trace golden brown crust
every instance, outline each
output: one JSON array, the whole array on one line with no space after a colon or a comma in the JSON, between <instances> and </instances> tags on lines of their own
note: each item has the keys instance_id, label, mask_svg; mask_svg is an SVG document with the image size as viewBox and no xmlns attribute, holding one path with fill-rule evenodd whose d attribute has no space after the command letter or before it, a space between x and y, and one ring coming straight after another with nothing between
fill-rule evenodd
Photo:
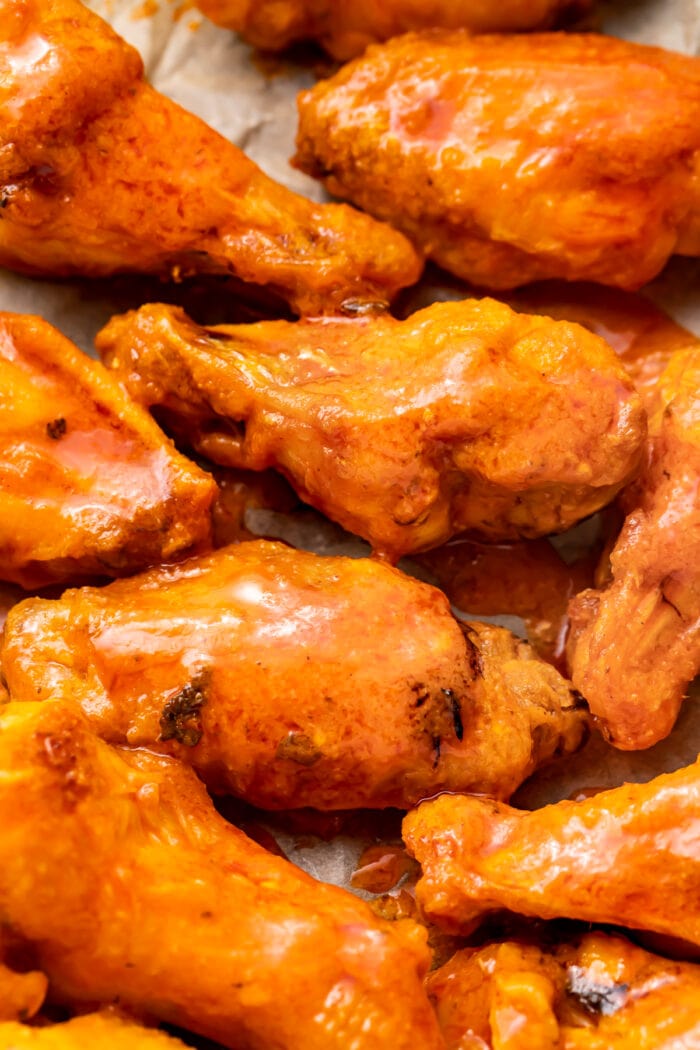
<instances>
[{"instance_id":1,"label":"golden brown crust","mask_svg":"<svg viewBox=\"0 0 700 1050\"><path fill-rule=\"evenodd\" d=\"M322 179L332 193L354 202L376 216L392 221L441 266L472 283L493 289L511 288L539 279L591 280L624 288L637 288L655 276L673 252L700 254L700 179L697 174L700 145L700 60L600 35L551 34L470 37L467 33L434 31L407 35L375 47L328 80L301 94L296 164Z\"/></svg>"},{"instance_id":2,"label":"golden brown crust","mask_svg":"<svg viewBox=\"0 0 700 1050\"><path fill-rule=\"evenodd\" d=\"M4 675L12 697L23 701L59 695L79 702L96 730L109 741L165 750L191 764L211 788L232 792L265 809L409 806L441 790L472 790L507 797L538 765L578 746L586 729L586 715L567 682L504 629L478 623L462 629L442 593L382 564L365 559L321 558L274 543L246 543L105 588L68 591L60 601L30 600L11 610L1 646Z\"/></svg>"},{"instance_id":3,"label":"golden brown crust","mask_svg":"<svg viewBox=\"0 0 700 1050\"><path fill-rule=\"evenodd\" d=\"M269 179L237 148L198 119L158 93L144 81L139 56L76 0L0 0L0 137L0 263L27 273L100 276L121 272L145 272L177 276L189 273L229 273L277 291L301 312L332 312L348 299L385 301L420 276L420 259L401 235L344 205L316 205Z\"/></svg>"},{"instance_id":4,"label":"golden brown crust","mask_svg":"<svg viewBox=\"0 0 700 1050\"><path fill-rule=\"evenodd\" d=\"M408 814L402 830L410 853L422 864L423 878L418 884L418 896L428 916L452 931L471 926L476 918L500 908L543 918L567 917L652 930L700 944L700 861L695 846L700 808L700 763L660 777L647 784L627 784L577 802L560 802L530 813L519 811L499 802L465 796L443 795Z\"/></svg>"},{"instance_id":5,"label":"golden brown crust","mask_svg":"<svg viewBox=\"0 0 700 1050\"><path fill-rule=\"evenodd\" d=\"M211 477L180 455L144 410L133 402L102 366L82 354L69 340L39 318L0 312L0 442L3 448L0 463L0 578L29 587L90 577L123 575L210 546L210 508L217 489Z\"/></svg>"},{"instance_id":6,"label":"golden brown crust","mask_svg":"<svg viewBox=\"0 0 700 1050\"><path fill-rule=\"evenodd\" d=\"M158 407L159 417L204 455L220 464L259 470L274 466L283 471L304 499L391 558L437 545L465 529L490 541L542 535L564 529L606 504L636 469L646 426L640 399L607 343L578 326L517 313L492 300L438 303L401 322L385 316L201 328L171 306L152 305L112 320L95 341L104 361L141 404Z\"/></svg>"},{"instance_id":7,"label":"golden brown crust","mask_svg":"<svg viewBox=\"0 0 700 1050\"><path fill-rule=\"evenodd\" d=\"M440 1050L441 1038L420 981L429 963L424 931L407 920L390 925L377 919L367 905L340 889L319 883L286 861L268 853L219 817L195 775L175 760L140 751L117 751L95 738L76 707L51 700L41 704L10 704L0 708L0 820L0 913L33 948L40 966L50 979L53 999L73 1004L119 1001L123 1006L189 1029L236 1050L291 1050L302 1045L308 1050L407 1050L417 1043L428 1050Z\"/></svg>"}]
</instances>

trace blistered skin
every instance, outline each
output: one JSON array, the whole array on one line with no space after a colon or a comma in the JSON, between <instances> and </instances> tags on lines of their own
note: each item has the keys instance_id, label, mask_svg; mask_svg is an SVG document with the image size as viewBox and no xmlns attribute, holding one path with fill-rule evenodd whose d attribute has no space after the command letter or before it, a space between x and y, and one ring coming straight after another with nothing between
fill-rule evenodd
<instances>
[{"instance_id":1,"label":"blistered skin","mask_svg":"<svg viewBox=\"0 0 700 1050\"><path fill-rule=\"evenodd\" d=\"M646 463L638 480L623 494L622 504L629 513L610 558L612 578L607 589L583 591L569 606L573 630L568 652L573 681L584 693L604 733L615 746L630 750L645 748L664 738L672 729L689 684L700 671L700 343L693 348L677 352L659 380L655 409L650 419L650 435Z\"/></svg>"},{"instance_id":2,"label":"blistered skin","mask_svg":"<svg viewBox=\"0 0 700 1050\"><path fill-rule=\"evenodd\" d=\"M86 356L49 324L36 317L0 312L0 579L31 587L94 576L121 576L210 544L210 507L217 490L212 478L180 455L146 412L131 400L101 365Z\"/></svg>"},{"instance_id":3,"label":"blistered skin","mask_svg":"<svg viewBox=\"0 0 700 1050\"><path fill-rule=\"evenodd\" d=\"M523 618L528 639L540 656L558 666L563 665L568 623L567 607L571 598L592 582L593 564L587 557L568 565L547 540L536 540L510 544L482 544L463 539L456 539L450 543L421 555L415 559L429 571L454 605L462 612L477 616L511 615Z\"/></svg>"},{"instance_id":4,"label":"blistered skin","mask_svg":"<svg viewBox=\"0 0 700 1050\"><path fill-rule=\"evenodd\" d=\"M283 859L268 853L218 815L195 775L179 762L143 751L117 751L96 738L75 706L53 700L40 704L8 704L0 711L0 814L4 831L0 844L0 916L32 947L57 1001L71 1004L113 1002L200 1034L234 1050L383 1048L440 1050L442 1042L421 982L429 960L424 931L408 920L390 925L376 918L367 905L341 889L319 883Z\"/></svg>"},{"instance_id":5,"label":"blistered skin","mask_svg":"<svg viewBox=\"0 0 700 1050\"><path fill-rule=\"evenodd\" d=\"M700 944L700 858L696 845L700 831L700 762L673 773L658 777L647 784L628 784L576 802L563 801L531 812L519 811L497 801L448 794L420 806L404 819L403 833L409 851L422 865L423 877L418 884L418 898L430 918L454 932L471 926L476 919L498 908L547 919L565 917L651 930Z\"/></svg>"},{"instance_id":6,"label":"blistered skin","mask_svg":"<svg viewBox=\"0 0 700 1050\"><path fill-rule=\"evenodd\" d=\"M128 1019L106 1012L87 1014L64 1023L41 1027L35 1027L14 1023L0 1024L0 1050L82 1050L186 1050L185 1043L161 1031L148 1029Z\"/></svg>"},{"instance_id":7,"label":"blistered skin","mask_svg":"<svg viewBox=\"0 0 700 1050\"><path fill-rule=\"evenodd\" d=\"M579 323L605 339L615 350L648 409L655 411L659 379L675 352L700 345L697 337L674 321L671 317L644 296L591 284L569 285L563 282L549 282L524 289L512 297L511 304L516 309L540 313L554 318Z\"/></svg>"},{"instance_id":8,"label":"blistered skin","mask_svg":"<svg viewBox=\"0 0 700 1050\"><path fill-rule=\"evenodd\" d=\"M313 204L268 178L238 149L197 118L158 93L145 82L140 57L103 22L75 0L0 0L0 264L31 274L104 276L120 272L144 272L176 276L198 273L233 274L242 280L269 286L300 312L331 312L347 300L385 300L418 278L422 264L402 235L345 206Z\"/></svg>"},{"instance_id":9,"label":"blistered skin","mask_svg":"<svg viewBox=\"0 0 700 1050\"><path fill-rule=\"evenodd\" d=\"M438 545L465 529L489 541L536 536L562 530L606 504L636 469L646 426L639 398L608 344L578 326L515 313L500 302L486 300L435 304L400 323L388 315L201 328L175 308L155 304L113 319L95 341L104 361L140 403L158 410L158 418L214 463L257 470L275 467L287 476L303 500L370 542L376 551L389 559Z\"/></svg>"},{"instance_id":10,"label":"blistered skin","mask_svg":"<svg viewBox=\"0 0 700 1050\"><path fill-rule=\"evenodd\" d=\"M350 200L377 217L393 221L434 261L458 276L489 289L508 289L541 279L589 280L631 290L654 278L672 253L700 255L700 60L599 35L551 34L473 37L461 31L408 34L368 50L366 54L300 96L296 165L321 179L332 193Z\"/></svg>"},{"instance_id":11,"label":"blistered skin","mask_svg":"<svg viewBox=\"0 0 700 1050\"><path fill-rule=\"evenodd\" d=\"M448 1050L608 1050L693 1050L700 1038L700 966L665 959L648 952L621 937L592 932L577 940L546 951L534 944L510 942L462 950L427 978L428 992L435 1005Z\"/></svg>"},{"instance_id":12,"label":"blistered skin","mask_svg":"<svg viewBox=\"0 0 700 1050\"><path fill-rule=\"evenodd\" d=\"M506 630L483 624L459 625L442 593L387 566L365 559L325 558L259 540L110 586L67 591L60 601L30 600L10 611L2 647L3 673L12 698L28 701L58 694L79 702L95 730L108 741L165 750L191 764L213 790L233 792L262 807L336 809L394 806L405 808L440 790L473 790L507 798L540 762L577 748L585 731L586 714L567 682Z\"/></svg>"},{"instance_id":13,"label":"blistered skin","mask_svg":"<svg viewBox=\"0 0 700 1050\"><path fill-rule=\"evenodd\" d=\"M334 58L344 61L361 53L371 43L385 40L408 31L440 27L446 29L466 28L474 32L513 31L547 27L555 23L564 12L575 6L578 12L590 7L588 0L574 4L567 0L509 0L495 5L491 0L381 0L299 0L198 0L199 9L217 24L236 31L257 47L267 50L279 50L301 40L317 40Z\"/></svg>"}]
</instances>

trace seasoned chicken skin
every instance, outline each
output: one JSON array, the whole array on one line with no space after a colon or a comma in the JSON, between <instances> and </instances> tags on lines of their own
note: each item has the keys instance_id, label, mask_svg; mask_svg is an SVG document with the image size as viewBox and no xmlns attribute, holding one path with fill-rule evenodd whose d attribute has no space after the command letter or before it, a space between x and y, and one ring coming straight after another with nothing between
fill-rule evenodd
<instances>
[{"instance_id":1,"label":"seasoned chicken skin","mask_svg":"<svg viewBox=\"0 0 700 1050\"><path fill-rule=\"evenodd\" d=\"M3 673L12 698L27 701L56 695L78 701L96 731L108 741L165 750L191 764L211 789L234 792L256 805L273 809L311 806L320 809L397 806L403 809L441 790L469 790L507 797L542 761L577 748L587 725L581 701L562 677L504 629L483 624L460 625L451 615L448 602L439 591L371 559L326 558L258 540L101 589L85 588L66 592L60 601L28 600L10 611L1 650Z\"/></svg>"},{"instance_id":2,"label":"seasoned chicken skin","mask_svg":"<svg viewBox=\"0 0 700 1050\"><path fill-rule=\"evenodd\" d=\"M106 1012L78 1016L65 1023L51 1025L47 1027L35 1027L14 1023L0 1024L0 1050L82 1050L188 1050L182 1041L164 1032L146 1028L117 1014Z\"/></svg>"},{"instance_id":3,"label":"seasoned chicken skin","mask_svg":"<svg viewBox=\"0 0 700 1050\"><path fill-rule=\"evenodd\" d=\"M646 951L623 938L594 932L549 951L529 943L509 942L462 950L427 978L427 989L436 1009L448 1050L627 1050L693 1050L700 1038L700 966L691 963L671 961Z\"/></svg>"},{"instance_id":4,"label":"seasoned chicken skin","mask_svg":"<svg viewBox=\"0 0 700 1050\"><path fill-rule=\"evenodd\" d=\"M472 37L463 31L410 34L376 47L300 97L297 166L321 178L330 191L397 225L431 258L460 277L489 289L508 289L539 279L590 280L632 290L656 276L672 253L700 255L700 60L600 35L551 34Z\"/></svg>"},{"instance_id":5,"label":"seasoned chicken skin","mask_svg":"<svg viewBox=\"0 0 700 1050\"><path fill-rule=\"evenodd\" d=\"M160 419L201 454L222 465L260 470L274 466L285 474L303 499L373 545L374 549L389 559L437 545L465 529L489 541L536 536L564 529L606 504L636 470L646 427L640 400L608 344L578 326L516 313L498 302L487 300L435 304L400 323L387 315L201 328L172 306L151 305L112 320L95 341L104 361L139 403L156 408Z\"/></svg>"},{"instance_id":6,"label":"seasoned chicken skin","mask_svg":"<svg viewBox=\"0 0 700 1050\"><path fill-rule=\"evenodd\" d=\"M341 889L319 883L283 859L268 853L219 816L193 773L177 761L144 751L117 751L96 738L75 706L52 700L41 704L8 704L0 709L0 915L33 948L40 966L49 978L53 999L74 1005L113 1001L213 1039L232 1050L332 1050L423 1047L438 1050L443 1045L421 981L429 960L424 931L408 920L390 925L376 918L367 905Z\"/></svg>"},{"instance_id":7,"label":"seasoned chicken skin","mask_svg":"<svg viewBox=\"0 0 700 1050\"><path fill-rule=\"evenodd\" d=\"M659 380L655 408L650 418L650 435L646 463L638 480L620 498L629 513L610 558L612 578L607 589L582 591L569 606L573 630L568 653L574 683L586 696L603 732L616 747L632 750L649 747L670 733L689 684L700 671L700 345L676 353Z\"/></svg>"},{"instance_id":8,"label":"seasoned chicken skin","mask_svg":"<svg viewBox=\"0 0 700 1050\"><path fill-rule=\"evenodd\" d=\"M301 312L330 312L347 300L385 300L418 278L421 266L417 255L401 235L346 206L314 204L269 179L238 149L198 119L152 89L144 80L140 56L76 0L0 0L0 264L29 273L100 276L121 272L145 272L177 276L190 273L224 273L274 289Z\"/></svg>"},{"instance_id":9,"label":"seasoned chicken skin","mask_svg":"<svg viewBox=\"0 0 700 1050\"><path fill-rule=\"evenodd\" d=\"M528 813L498 802L469 796L444 795L419 807L404 819L403 834L410 853L422 864L423 877L418 884L418 897L430 919L453 931L472 927L474 920L495 909L504 908L526 915L548 918L566 917L651 930L700 944L700 854L696 847L700 817L700 762L673 773L662 775L647 784L626 784L577 802L563 801Z\"/></svg>"},{"instance_id":10,"label":"seasoned chicken skin","mask_svg":"<svg viewBox=\"0 0 700 1050\"><path fill-rule=\"evenodd\" d=\"M94 576L121 576L210 544L210 508L217 490L212 478L181 456L144 410L134 403L101 365L83 354L54 328L37 317L0 312L0 578L30 587Z\"/></svg>"},{"instance_id":11,"label":"seasoned chicken skin","mask_svg":"<svg viewBox=\"0 0 700 1050\"><path fill-rule=\"evenodd\" d=\"M574 4L569 0L507 0L497 4L490 0L353 0L218 0L196 0L200 10L217 24L236 31L257 47L269 50L279 50L301 40L315 39L335 58L344 61L359 54L371 43L384 40L408 31L440 27L447 29L466 28L474 32L513 31L549 27L570 7L582 11L590 6L589 0Z\"/></svg>"}]
</instances>

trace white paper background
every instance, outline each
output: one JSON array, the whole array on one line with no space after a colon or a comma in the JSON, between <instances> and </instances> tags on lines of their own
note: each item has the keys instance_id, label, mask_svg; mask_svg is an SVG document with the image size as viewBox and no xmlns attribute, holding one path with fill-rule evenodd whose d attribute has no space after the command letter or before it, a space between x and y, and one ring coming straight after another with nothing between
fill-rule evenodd
<instances>
[{"instance_id":1,"label":"white paper background","mask_svg":"<svg viewBox=\"0 0 700 1050\"><path fill-rule=\"evenodd\" d=\"M202 117L245 150L269 174L293 189L319 199L323 195L317 183L289 166L296 128L295 93L315 80L312 71L282 63L274 75L264 74L262 64L234 35L213 26L193 9L182 10L173 0L161 0L149 17L137 17L144 7L140 0L94 0L89 4L142 52L149 78L159 90ZM645 780L664 769L673 768L694 760L700 745L700 703L689 701L672 738L648 752L632 755L614 752L597 739L562 769L548 772L529 784L519 796L523 804L537 805L569 795L574 789L614 785L626 779ZM113 313L157 295L157 286L151 285L146 294L138 282L41 282L0 271L0 309L37 313L60 328L89 353L95 333ZM602 7L602 26L612 34L693 54L700 54L700 0L623 0ZM700 334L700 263L677 259L646 292L685 325ZM281 845L305 868L329 881L347 885L360 844L348 838L297 850L294 836L282 838ZM325 530L316 522L303 534L304 545L346 550L343 539L333 526ZM276 530L290 536L284 522L275 521ZM260 522L269 529L270 520ZM297 530L291 538L300 540Z\"/></svg>"}]
</instances>

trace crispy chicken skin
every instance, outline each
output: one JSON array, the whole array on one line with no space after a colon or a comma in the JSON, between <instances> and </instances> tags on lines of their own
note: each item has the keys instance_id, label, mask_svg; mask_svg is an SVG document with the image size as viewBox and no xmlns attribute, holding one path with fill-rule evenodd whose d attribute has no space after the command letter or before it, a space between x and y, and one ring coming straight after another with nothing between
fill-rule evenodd
<instances>
[{"instance_id":1,"label":"crispy chicken skin","mask_svg":"<svg viewBox=\"0 0 700 1050\"><path fill-rule=\"evenodd\" d=\"M507 0L497 4L490 0L380 0L297 0L196 0L200 10L217 24L236 31L256 47L268 50L281 50L298 41L313 39L317 41L336 59L344 61L361 53L371 43L385 40L408 31L439 27L452 30L464 27L474 32L515 31L550 27L566 11L575 6L578 12L590 7L589 0L574 4L567 0Z\"/></svg>"},{"instance_id":2,"label":"crispy chicken skin","mask_svg":"<svg viewBox=\"0 0 700 1050\"><path fill-rule=\"evenodd\" d=\"M167 559L173 559L196 547L209 546L211 526L210 507L217 491L212 478L180 455L141 406L134 404L102 366L86 356L49 324L33 316L0 313L0 532L0 578L28 587L95 576L116 576L131 573Z\"/></svg>"},{"instance_id":3,"label":"crispy chicken skin","mask_svg":"<svg viewBox=\"0 0 700 1050\"><path fill-rule=\"evenodd\" d=\"M585 283L573 285L562 282L545 282L519 291L510 297L510 304L517 310L532 312L580 324L602 337L614 348L649 411L655 410L659 378L677 351L700 345L697 337L674 321L668 314L642 295Z\"/></svg>"},{"instance_id":4,"label":"crispy chicken skin","mask_svg":"<svg viewBox=\"0 0 700 1050\"><path fill-rule=\"evenodd\" d=\"M671 961L648 952L623 938L594 932L548 951L532 943L509 942L462 950L426 979L449 1050L628 1050L693 1050L700 1038L700 966L691 963Z\"/></svg>"},{"instance_id":5,"label":"crispy chicken skin","mask_svg":"<svg viewBox=\"0 0 700 1050\"><path fill-rule=\"evenodd\" d=\"M573 680L587 698L603 732L613 745L628 750L647 748L670 733L689 684L700 671L700 342L695 347L676 353L659 381L655 409L650 418L650 436L646 464L639 479L624 492L621 502L629 513L610 558L612 579L607 589L582 591L569 606L572 625L569 656Z\"/></svg>"},{"instance_id":6,"label":"crispy chicken skin","mask_svg":"<svg viewBox=\"0 0 700 1050\"><path fill-rule=\"evenodd\" d=\"M255 804L272 810L308 806L323 809L395 806L405 808L441 790L469 790L507 797L541 762L579 746L588 715L566 681L506 630L483 624L459 625L441 592L378 562L318 556L259 540L113 585L69 591L59 601L29 600L10 611L1 652L3 674L12 698L25 701L56 695L78 701L96 731L107 741L162 749L190 763L213 790L234 792Z\"/></svg>"},{"instance_id":7,"label":"crispy chicken skin","mask_svg":"<svg viewBox=\"0 0 700 1050\"><path fill-rule=\"evenodd\" d=\"M270 286L300 312L330 312L347 300L386 300L419 277L421 266L417 255L401 235L346 206L314 204L269 179L238 149L197 118L158 93L145 82L140 57L103 22L75 0L0 0L0 264L32 274L105 276L119 272L145 272L175 276L191 273L231 273L243 280Z\"/></svg>"},{"instance_id":8,"label":"crispy chicken skin","mask_svg":"<svg viewBox=\"0 0 700 1050\"><path fill-rule=\"evenodd\" d=\"M470 37L466 32L432 32L405 35L373 49L300 97L297 166L323 179L330 191L397 225L431 258L457 276L490 289L506 289L544 278L588 280L633 290L655 277L672 253L700 255L700 60L600 35L551 34Z\"/></svg>"},{"instance_id":9,"label":"crispy chicken skin","mask_svg":"<svg viewBox=\"0 0 700 1050\"><path fill-rule=\"evenodd\" d=\"M505 908L521 914L546 918L566 917L652 930L700 944L700 856L696 847L700 822L700 762L673 773L659 776L647 784L626 784L577 802L563 801L532 812L520 811L500 802L468 796L444 795L415 809L404 820L403 831L408 850L422 865L423 877L418 884L418 898L430 919L454 932L473 926L474 920L495 909Z\"/></svg>"},{"instance_id":10,"label":"crispy chicken skin","mask_svg":"<svg viewBox=\"0 0 700 1050\"><path fill-rule=\"evenodd\" d=\"M367 905L343 890L317 882L282 858L269 854L218 815L193 772L177 761L143 751L119 751L98 740L74 705L53 700L39 704L8 704L0 709L0 918L33 947L39 965L49 978L53 999L73 1005L114 1001L210 1038L233 1050L289 1050L302 1046L307 1050L438 1049L443 1045L421 981L429 960L424 930L408 920L390 925L376 918Z\"/></svg>"},{"instance_id":11,"label":"crispy chicken skin","mask_svg":"<svg viewBox=\"0 0 700 1050\"><path fill-rule=\"evenodd\" d=\"M608 344L578 326L517 313L493 300L437 303L400 323L388 315L200 328L176 308L155 304L113 319L95 341L104 361L138 402L155 409L163 423L216 464L260 470L274 466L287 476L303 500L371 543L376 552L390 559L437 545L465 529L489 541L536 536L564 529L606 504L636 470L647 425L639 398Z\"/></svg>"},{"instance_id":12,"label":"crispy chicken skin","mask_svg":"<svg viewBox=\"0 0 700 1050\"><path fill-rule=\"evenodd\" d=\"M417 556L415 560L429 571L454 605L462 612L477 616L513 615L523 619L529 641L541 657L559 666L565 663L564 653L568 624L567 608L569 600L592 582L593 564L587 557L568 565L547 540L534 540L511 544L482 544L463 539L456 539L450 543Z\"/></svg>"},{"instance_id":13,"label":"crispy chicken skin","mask_svg":"<svg viewBox=\"0 0 700 1050\"><path fill-rule=\"evenodd\" d=\"M65 1023L51 1025L46 1027L35 1027L14 1023L0 1024L0 1050L83 1050L188 1050L182 1041L161 1031L146 1028L121 1016L106 1011L77 1017Z\"/></svg>"}]
</instances>

